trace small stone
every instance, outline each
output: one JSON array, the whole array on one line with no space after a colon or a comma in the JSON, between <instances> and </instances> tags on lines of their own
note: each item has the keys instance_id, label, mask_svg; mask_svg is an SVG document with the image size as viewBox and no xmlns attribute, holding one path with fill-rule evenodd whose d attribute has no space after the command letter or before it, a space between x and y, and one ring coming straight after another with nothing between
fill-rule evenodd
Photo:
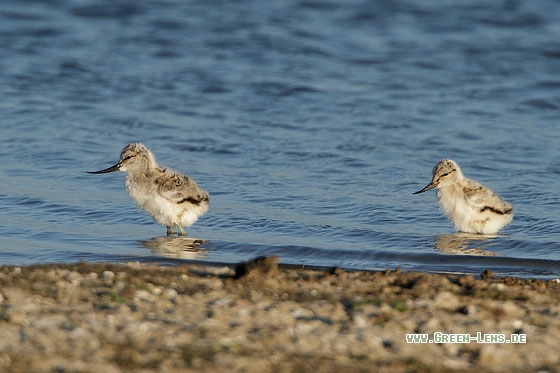
<instances>
[{"instance_id":1,"label":"small stone","mask_svg":"<svg viewBox=\"0 0 560 373\"><path fill-rule=\"evenodd\" d=\"M494 273L491 271L487 269L483 272L482 271L481 278L484 279L489 279L493 277Z\"/></svg>"},{"instance_id":2,"label":"small stone","mask_svg":"<svg viewBox=\"0 0 560 373\"><path fill-rule=\"evenodd\" d=\"M116 278L117 280L121 280L121 281L126 279L128 276L126 272L120 271L119 273L118 271Z\"/></svg>"},{"instance_id":3,"label":"small stone","mask_svg":"<svg viewBox=\"0 0 560 373\"><path fill-rule=\"evenodd\" d=\"M115 277L115 276L114 272L110 271L105 271L102 273L102 277L106 279L114 279Z\"/></svg>"},{"instance_id":4,"label":"small stone","mask_svg":"<svg viewBox=\"0 0 560 373\"><path fill-rule=\"evenodd\" d=\"M98 279L98 274L95 272L91 272L85 277L90 281L94 281Z\"/></svg>"},{"instance_id":5,"label":"small stone","mask_svg":"<svg viewBox=\"0 0 560 373\"><path fill-rule=\"evenodd\" d=\"M502 283L494 283L496 284L492 284L491 287L496 289L500 291L502 291L506 289L506 285Z\"/></svg>"},{"instance_id":6,"label":"small stone","mask_svg":"<svg viewBox=\"0 0 560 373\"><path fill-rule=\"evenodd\" d=\"M368 322L367 321L363 316L359 315L355 315L353 319L355 327L360 329L364 328L368 326Z\"/></svg>"},{"instance_id":7,"label":"small stone","mask_svg":"<svg viewBox=\"0 0 560 373\"><path fill-rule=\"evenodd\" d=\"M162 289L159 287L158 287L151 283L150 282L147 286L148 290L154 295L160 295L162 293Z\"/></svg>"},{"instance_id":8,"label":"small stone","mask_svg":"<svg viewBox=\"0 0 560 373\"><path fill-rule=\"evenodd\" d=\"M236 278L240 278L244 277L253 279L257 279L263 276L268 276L276 274L278 270L278 265L279 257L275 256L269 256L267 257L259 257L253 260L248 261L240 264L235 267L235 272Z\"/></svg>"},{"instance_id":9,"label":"small stone","mask_svg":"<svg viewBox=\"0 0 560 373\"><path fill-rule=\"evenodd\" d=\"M447 291L443 291L439 293L434 297L434 305L438 308L449 310L454 310L458 309L460 305L458 297L452 293Z\"/></svg>"},{"instance_id":10,"label":"small stone","mask_svg":"<svg viewBox=\"0 0 560 373\"><path fill-rule=\"evenodd\" d=\"M166 288L163 292L162 294L164 298L171 300L175 299L177 297L178 293L175 289L171 288Z\"/></svg>"}]
</instances>

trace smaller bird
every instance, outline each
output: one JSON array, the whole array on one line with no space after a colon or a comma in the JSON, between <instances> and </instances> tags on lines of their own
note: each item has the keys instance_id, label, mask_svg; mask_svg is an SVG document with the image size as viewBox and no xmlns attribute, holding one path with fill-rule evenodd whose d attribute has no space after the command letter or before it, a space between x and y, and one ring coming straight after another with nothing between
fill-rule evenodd
<instances>
[{"instance_id":1,"label":"smaller bird","mask_svg":"<svg viewBox=\"0 0 560 373\"><path fill-rule=\"evenodd\" d=\"M495 234L504 226L512 221L513 217L512 206L503 200L488 188L475 181L470 180L464 177L457 163L449 159L444 159L437 163L433 170L433 177L430 183L422 189L412 194L419 194L437 187L437 199L440 207L448 218L452 221L458 231L467 233L486 234Z\"/></svg>"},{"instance_id":2,"label":"smaller bird","mask_svg":"<svg viewBox=\"0 0 560 373\"><path fill-rule=\"evenodd\" d=\"M162 168L158 165L152 152L144 145L140 143L131 143L123 148L118 163L106 169L87 173L98 174L120 171L126 172L126 189L130 197L157 222L167 227L167 235L173 235L176 228L178 236L186 236L184 227L189 227L201 216L207 212L209 207L209 194L198 186L195 181L187 176L174 171L168 168Z\"/></svg>"}]
</instances>

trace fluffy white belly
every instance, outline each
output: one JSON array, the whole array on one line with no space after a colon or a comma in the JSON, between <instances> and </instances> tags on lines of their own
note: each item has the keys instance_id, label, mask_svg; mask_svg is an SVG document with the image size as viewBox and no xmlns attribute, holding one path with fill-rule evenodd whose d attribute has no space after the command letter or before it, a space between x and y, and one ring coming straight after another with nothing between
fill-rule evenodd
<instances>
[{"instance_id":1,"label":"fluffy white belly","mask_svg":"<svg viewBox=\"0 0 560 373\"><path fill-rule=\"evenodd\" d=\"M187 227L191 225L202 215L208 211L208 204L195 205L188 203L178 204L172 202L158 194L156 190L150 191L142 190L127 185L127 189L131 198L157 222L166 226L178 226Z\"/></svg>"}]
</instances>

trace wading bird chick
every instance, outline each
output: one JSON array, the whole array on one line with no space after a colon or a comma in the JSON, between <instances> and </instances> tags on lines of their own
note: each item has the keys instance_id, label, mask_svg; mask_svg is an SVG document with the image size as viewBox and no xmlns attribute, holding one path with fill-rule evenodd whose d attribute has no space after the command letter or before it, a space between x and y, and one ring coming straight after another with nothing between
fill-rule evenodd
<instances>
[{"instance_id":1,"label":"wading bird chick","mask_svg":"<svg viewBox=\"0 0 560 373\"><path fill-rule=\"evenodd\" d=\"M185 235L184 227L190 226L202 215L208 211L209 203L209 193L199 188L195 181L187 176L174 171L168 168L162 168L158 165L152 152L144 145L140 143L131 143L122 150L118 163L104 170L88 173L97 174L121 171L126 172L126 189L130 197L157 222L166 226L168 235L174 234L176 227L178 235Z\"/></svg>"},{"instance_id":2,"label":"wading bird chick","mask_svg":"<svg viewBox=\"0 0 560 373\"><path fill-rule=\"evenodd\" d=\"M504 201L489 189L477 182L468 179L464 177L457 163L445 158L434 167L432 180L427 186L413 194L422 193L437 187L437 199L441 209L453 223L458 231L463 232L483 234L495 234L504 226L512 221L513 215L511 205Z\"/></svg>"}]
</instances>

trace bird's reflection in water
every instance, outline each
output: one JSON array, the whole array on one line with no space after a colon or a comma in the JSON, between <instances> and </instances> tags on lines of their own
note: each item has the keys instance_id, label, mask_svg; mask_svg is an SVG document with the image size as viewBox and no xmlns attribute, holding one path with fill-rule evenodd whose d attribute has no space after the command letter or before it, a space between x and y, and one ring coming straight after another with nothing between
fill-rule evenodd
<instances>
[{"instance_id":1,"label":"bird's reflection in water","mask_svg":"<svg viewBox=\"0 0 560 373\"><path fill-rule=\"evenodd\" d=\"M440 235L435 238L435 249L445 254L467 255L490 256L497 256L496 252L485 250L498 235L484 235L465 233L455 233L453 234Z\"/></svg>"},{"instance_id":2,"label":"bird's reflection in water","mask_svg":"<svg viewBox=\"0 0 560 373\"><path fill-rule=\"evenodd\" d=\"M209 240L193 238L184 236L173 237L175 236L163 236L161 237L155 237L149 240L144 241L140 241L140 244L146 247L156 255L185 259L203 259L207 257L208 251L200 247Z\"/></svg>"}]
</instances>

